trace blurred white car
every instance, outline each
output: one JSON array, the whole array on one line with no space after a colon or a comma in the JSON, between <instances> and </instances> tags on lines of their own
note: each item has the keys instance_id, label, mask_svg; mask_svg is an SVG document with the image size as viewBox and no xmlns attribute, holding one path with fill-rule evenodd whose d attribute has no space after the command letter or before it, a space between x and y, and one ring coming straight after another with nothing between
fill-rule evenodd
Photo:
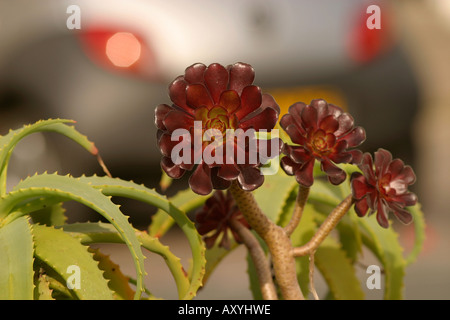
<instances>
[{"instance_id":1,"label":"blurred white car","mask_svg":"<svg viewBox=\"0 0 450 320\"><path fill-rule=\"evenodd\" d=\"M367 12L368 5L378 2L355 0L264 0L231 0L227 1L195 0L84 0L72 1L50 0L0 0L0 129L5 132L10 128L44 118L69 118L77 121L76 127L96 143L105 161L117 175L124 174L131 177L157 175L160 155L157 149L153 116L154 107L160 103L169 103L167 85L188 66L196 62L229 64L240 61L252 64L256 71L255 83L265 89L327 84L338 87L348 96L349 109L354 109L356 118L367 122L369 133L372 129L375 137L380 123L370 128L371 121L378 116L368 115L374 108L378 112L390 112L393 119L403 104L411 106L410 100L401 102L397 111L387 101L395 102L398 97L390 97L392 93L380 96L380 90L397 90L398 96L403 97L402 90L409 92L412 85L407 68L395 50L395 43L390 32L389 15L380 1L382 24L381 30L369 30L365 22L371 14ZM65 141L57 143L52 152L61 159L60 166L77 174L77 169L66 164L95 165L91 158L78 155L83 153ZM52 144L30 142L28 160L35 154L46 154L36 149L40 144L50 153ZM379 134L393 135L384 128ZM41 166L46 169L49 163L47 158ZM403 130L401 125L394 130ZM79 173L87 171L79 168Z\"/></svg>"}]
</instances>

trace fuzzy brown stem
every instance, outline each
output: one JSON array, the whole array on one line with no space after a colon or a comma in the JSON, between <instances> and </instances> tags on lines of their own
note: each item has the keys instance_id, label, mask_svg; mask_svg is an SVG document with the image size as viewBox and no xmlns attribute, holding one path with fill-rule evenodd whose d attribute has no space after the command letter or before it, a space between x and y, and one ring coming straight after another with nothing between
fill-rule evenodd
<instances>
[{"instance_id":1,"label":"fuzzy brown stem","mask_svg":"<svg viewBox=\"0 0 450 320\"><path fill-rule=\"evenodd\" d=\"M254 198L252 193L242 190L235 180L229 189L233 196L241 212L244 216L249 224L264 241L267 245L271 254L275 276L284 299L289 300L295 300L304 299L303 295L300 289L296 275L295 260L292 254L292 245L288 236L282 227L277 225L267 218L267 216L262 212Z\"/></svg>"},{"instance_id":2,"label":"fuzzy brown stem","mask_svg":"<svg viewBox=\"0 0 450 320\"><path fill-rule=\"evenodd\" d=\"M300 247L293 248L292 254L296 257L304 256L311 253L315 251L323 241L336 226L340 220L346 213L349 209L353 203L352 195L349 195L333 210L322 224L315 234L308 243Z\"/></svg>"},{"instance_id":3,"label":"fuzzy brown stem","mask_svg":"<svg viewBox=\"0 0 450 320\"><path fill-rule=\"evenodd\" d=\"M266 300L278 300L278 298L275 286L273 282L272 275L269 262L266 258L264 251L256 238L251 231L234 218L231 222L231 226L236 233L237 233L249 252L250 255L257 271L257 275L263 299Z\"/></svg>"},{"instance_id":4,"label":"fuzzy brown stem","mask_svg":"<svg viewBox=\"0 0 450 320\"><path fill-rule=\"evenodd\" d=\"M294 209L291 219L284 229L288 236L290 236L298 225L301 219L302 214L308 197L310 188L300 185L299 188L296 200L295 208Z\"/></svg>"}]
</instances>

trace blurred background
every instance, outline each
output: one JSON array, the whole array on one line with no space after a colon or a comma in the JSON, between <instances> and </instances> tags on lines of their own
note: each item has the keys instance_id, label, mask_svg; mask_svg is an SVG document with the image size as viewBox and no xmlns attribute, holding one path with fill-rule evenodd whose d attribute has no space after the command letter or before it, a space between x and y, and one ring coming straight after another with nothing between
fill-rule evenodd
<instances>
[{"instance_id":1,"label":"blurred background","mask_svg":"<svg viewBox=\"0 0 450 320\"><path fill-rule=\"evenodd\" d=\"M346 109L354 116L356 124L365 127L368 138L361 149L372 152L382 146L414 168L418 179L413 188L423 205L427 223L427 238L424 251L418 262L408 268L405 287L406 299L450 299L450 292L449 213L450 168L446 165L450 156L450 0L381 1L347 0L266 0L192 1L172 0L74 0L0 0L0 134L40 119L63 118L77 120L76 128L95 142L112 175L157 188L161 174L154 122L154 108L161 103L169 103L167 85L188 66L196 62L230 64L239 61L250 63L256 70L255 83L275 97L284 113L293 102L323 98ZM35 134L21 142L12 156L8 183L11 187L27 175L47 170L76 175L102 173L96 161L74 143L52 134ZM245 272L245 250L240 248L227 257L199 295L198 299L251 299ZM149 281L163 297L176 298L170 276L159 275L163 265L157 261L149 267L158 275ZM135 226L144 228L150 221L152 209L132 203L123 203ZM164 240L181 256L189 256L182 237L174 230ZM373 13L366 10L375 3L380 9L381 29L368 29L366 22ZM69 216L69 221L94 220L91 213L75 205L78 215ZM411 245L413 235L412 226L399 228L406 248ZM105 246L120 260L125 252L116 246ZM173 190L186 186L186 180L176 182ZM381 298L376 292L368 292L368 298Z\"/></svg>"}]
</instances>

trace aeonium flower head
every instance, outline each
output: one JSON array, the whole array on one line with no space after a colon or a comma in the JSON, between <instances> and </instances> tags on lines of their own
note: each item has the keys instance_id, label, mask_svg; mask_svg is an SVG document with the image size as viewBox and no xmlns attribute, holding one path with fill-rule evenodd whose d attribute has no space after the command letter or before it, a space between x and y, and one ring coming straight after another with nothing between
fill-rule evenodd
<instances>
[{"instance_id":1,"label":"aeonium flower head","mask_svg":"<svg viewBox=\"0 0 450 320\"><path fill-rule=\"evenodd\" d=\"M315 160L321 162L321 168L327 175L330 182L335 185L342 183L346 177L346 173L334 164L345 163L359 163L363 152L354 148L359 146L365 139L365 130L361 127L355 127L353 117L339 107L317 98L308 105L298 102L290 106L288 113L281 118L280 124L295 145L285 145L283 153L287 155L281 159L281 166L288 175L295 175L298 183L309 188L314 183L313 172Z\"/></svg>"},{"instance_id":2,"label":"aeonium flower head","mask_svg":"<svg viewBox=\"0 0 450 320\"><path fill-rule=\"evenodd\" d=\"M227 67L214 63L208 66L198 63L187 68L184 75L178 77L169 85L169 95L173 105L161 104L155 109L155 122L158 129L157 135L159 147L163 156L161 163L163 169L171 178L180 178L187 171L194 170L189 179L189 185L194 192L204 195L208 194L214 189L222 190L228 188L233 180L237 180L241 188L248 191L253 190L263 184L264 178L260 171L261 164L273 155L277 156L281 148L281 140L269 141L256 140L252 135L245 136L248 131L272 130L278 120L279 107L270 95L261 93L261 89L252 84L255 76L254 70L250 65L243 63L236 63ZM236 132L235 136L228 137L229 132ZM244 137L242 143L238 143L240 137ZM208 159L203 158L205 154L209 155Z\"/></svg>"},{"instance_id":3,"label":"aeonium flower head","mask_svg":"<svg viewBox=\"0 0 450 320\"><path fill-rule=\"evenodd\" d=\"M374 155L374 162L370 153L365 153L359 166L363 174L356 172L352 174L351 179L352 192L355 200L355 212L361 217L366 215L370 209L369 215L375 212L378 223L385 228L389 227L388 214L391 211L402 223L409 224L412 220L412 214L406 210L405 207L415 205L417 201L417 196L413 193L408 191L408 186L414 183L416 178L414 173L411 167L404 164L402 160L398 159L393 160L390 152L384 149L379 149Z\"/></svg>"},{"instance_id":4,"label":"aeonium flower head","mask_svg":"<svg viewBox=\"0 0 450 320\"><path fill-rule=\"evenodd\" d=\"M233 198L229 192L225 193L219 190L214 192L212 196L208 198L201 210L195 216L197 229L200 234L205 236L204 240L207 248L211 248L215 243L221 234L222 235L218 246L226 249L230 249L229 231L230 229L232 235L239 244L241 240L237 233L231 228L231 220L235 219L240 223L249 229L249 225L235 203Z\"/></svg>"}]
</instances>

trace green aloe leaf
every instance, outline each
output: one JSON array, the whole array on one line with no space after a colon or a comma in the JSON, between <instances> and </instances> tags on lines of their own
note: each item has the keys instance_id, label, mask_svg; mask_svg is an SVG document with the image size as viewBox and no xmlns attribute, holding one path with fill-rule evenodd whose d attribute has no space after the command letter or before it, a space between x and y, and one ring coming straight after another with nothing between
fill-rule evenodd
<instances>
[{"instance_id":1,"label":"green aloe leaf","mask_svg":"<svg viewBox=\"0 0 450 320\"><path fill-rule=\"evenodd\" d=\"M93 259L98 262L99 269L103 271L103 275L108 281L108 286L113 292L114 299L121 300L132 300L134 296L134 292L129 283L130 278L124 275L121 270L119 265L115 263L111 260L109 255L105 255L98 249L93 249L91 248L88 250L94 254Z\"/></svg>"},{"instance_id":2,"label":"green aloe leaf","mask_svg":"<svg viewBox=\"0 0 450 320\"><path fill-rule=\"evenodd\" d=\"M384 269L385 279L384 299L389 300L398 300L403 298L403 293L406 262L403 256L403 249L399 243L398 234L393 230L392 226L386 229L379 226L374 215L363 218L358 221L363 231L362 236L363 243L372 251L382 264Z\"/></svg>"},{"instance_id":3,"label":"green aloe leaf","mask_svg":"<svg viewBox=\"0 0 450 320\"><path fill-rule=\"evenodd\" d=\"M341 191L337 186L334 186L329 183L319 179L316 179L313 185L310 190L308 199L313 202L332 207L332 208L338 205L345 197L342 196Z\"/></svg>"},{"instance_id":4,"label":"green aloe leaf","mask_svg":"<svg viewBox=\"0 0 450 320\"><path fill-rule=\"evenodd\" d=\"M163 192L167 190L172 184L173 183L173 179L166 174L165 171L162 171L161 179L160 180L159 185L161 189Z\"/></svg>"},{"instance_id":5,"label":"green aloe leaf","mask_svg":"<svg viewBox=\"0 0 450 320\"><path fill-rule=\"evenodd\" d=\"M87 137L78 132L74 127L66 124L67 123L75 123L75 121L62 119L51 119L47 120L42 120L15 130L10 130L8 134L0 137L0 192L3 196L6 192L6 184L7 168L9 160L14 148L21 139L31 134L39 132L55 132L63 135L71 139L80 145L92 154L94 155L98 155L98 151L94 144L87 139Z\"/></svg>"},{"instance_id":6,"label":"green aloe leaf","mask_svg":"<svg viewBox=\"0 0 450 320\"><path fill-rule=\"evenodd\" d=\"M315 253L315 264L323 276L327 283L332 294L335 299L350 300L359 300L364 299L364 293L361 287L361 284L356 276L354 268L351 262L347 257L345 252L341 248L338 242L332 238L328 236Z\"/></svg>"},{"instance_id":7,"label":"green aloe leaf","mask_svg":"<svg viewBox=\"0 0 450 320\"><path fill-rule=\"evenodd\" d=\"M355 211L353 205L348 212L343 218L337 227L342 248L346 251L347 255L353 263L358 259L358 255L362 252L362 245L363 247L361 232L359 225L360 216L359 218ZM359 171L358 167L353 165L345 164L340 166L347 172L347 179L337 187L340 192L340 195L343 199L348 196L351 192L350 181L350 177L353 172ZM336 190L337 194L339 192Z\"/></svg>"},{"instance_id":8,"label":"green aloe leaf","mask_svg":"<svg viewBox=\"0 0 450 320\"><path fill-rule=\"evenodd\" d=\"M413 247L410 253L405 258L406 265L409 265L417 260L417 258L422 250L425 239L425 230L426 226L424 216L420 204L416 204L415 206L407 208L413 217L414 224L415 238Z\"/></svg>"},{"instance_id":9,"label":"green aloe leaf","mask_svg":"<svg viewBox=\"0 0 450 320\"><path fill-rule=\"evenodd\" d=\"M185 235L189 243L193 257L193 264L191 276L191 283L190 288L183 299L192 299L196 294L197 290L201 287L205 270L205 246L202 239L191 220L186 216L185 212L181 210L165 197L153 190L142 185L138 185L134 183L112 178L94 176L92 177L81 177L80 181L91 184L95 188L97 188L106 195L124 197L144 202L157 207L164 211L173 218Z\"/></svg>"},{"instance_id":10,"label":"green aloe leaf","mask_svg":"<svg viewBox=\"0 0 450 320\"><path fill-rule=\"evenodd\" d=\"M362 239L361 234L358 223L355 219L359 219L355 213L353 208L351 208L348 213L344 216L337 226L336 228L339 236L339 240L342 246L342 248L346 253L347 257L354 263L358 260L359 256L362 252Z\"/></svg>"},{"instance_id":11,"label":"green aloe leaf","mask_svg":"<svg viewBox=\"0 0 450 320\"><path fill-rule=\"evenodd\" d=\"M254 300L263 300L263 298L256 269L252 259L249 253L248 252L246 257L247 263L247 273L249 277L249 285L252 296Z\"/></svg>"},{"instance_id":12,"label":"green aloe leaf","mask_svg":"<svg viewBox=\"0 0 450 320\"><path fill-rule=\"evenodd\" d=\"M178 289L179 297L183 298L188 292L190 285L187 275L180 261L180 259L173 254L168 247L160 243L158 239L149 235L145 232L135 230L135 234L141 243L142 247L162 257L167 265L173 276ZM71 236L79 239L82 244L89 245L95 243L124 243L118 232L112 225L100 222L98 223L79 223L67 224L63 226L64 231L70 233Z\"/></svg>"},{"instance_id":13,"label":"green aloe leaf","mask_svg":"<svg viewBox=\"0 0 450 320\"><path fill-rule=\"evenodd\" d=\"M298 186L295 186L290 192L283 206L280 214L278 218L277 225L284 227L288 224L292 216L292 215L295 205L298 192Z\"/></svg>"},{"instance_id":14,"label":"green aloe leaf","mask_svg":"<svg viewBox=\"0 0 450 320\"><path fill-rule=\"evenodd\" d=\"M204 203L208 197L202 196L195 193L189 188L185 190L180 191L174 196L169 198L170 202L179 209L187 214L188 213L204 204ZM175 221L165 210L159 209L152 217L152 221L149 227L148 231L150 235L157 237L162 237L173 225Z\"/></svg>"},{"instance_id":15,"label":"green aloe leaf","mask_svg":"<svg viewBox=\"0 0 450 320\"><path fill-rule=\"evenodd\" d=\"M48 205L44 208L38 210L34 210L30 215L32 219L33 223L45 224L49 226L53 225L54 226L61 226L66 222L67 218L65 215L66 210L63 207L63 202L59 202L53 205ZM38 205L42 206L42 202L38 199L39 204Z\"/></svg>"},{"instance_id":16,"label":"green aloe leaf","mask_svg":"<svg viewBox=\"0 0 450 320\"><path fill-rule=\"evenodd\" d=\"M283 213L283 209L292 191L298 184L294 178L286 175L281 169L277 174L271 175L266 175L265 178L264 184L253 192L255 199L264 213L273 221L276 222L280 219L281 214Z\"/></svg>"},{"instance_id":17,"label":"green aloe leaf","mask_svg":"<svg viewBox=\"0 0 450 320\"><path fill-rule=\"evenodd\" d=\"M33 292L34 288L33 279L33 242L31 228L26 217L22 217L0 228L0 300L29 300L33 299Z\"/></svg>"},{"instance_id":18,"label":"green aloe leaf","mask_svg":"<svg viewBox=\"0 0 450 320\"><path fill-rule=\"evenodd\" d=\"M51 291L51 297L55 300L74 300L78 299L76 295L68 288L67 283L62 283L65 281L57 273L57 272L52 269L37 258L35 261L46 274L46 280Z\"/></svg>"},{"instance_id":19,"label":"green aloe leaf","mask_svg":"<svg viewBox=\"0 0 450 320\"><path fill-rule=\"evenodd\" d=\"M88 251L88 247L84 246L76 239L60 230L41 225L33 225L33 235L35 242L35 253L36 257L47 265L69 284L70 283L75 287L69 288L79 299L88 300L96 300L113 299L112 292L109 288L107 282L98 266L98 262L93 259L93 255Z\"/></svg>"},{"instance_id":20,"label":"green aloe leaf","mask_svg":"<svg viewBox=\"0 0 450 320\"><path fill-rule=\"evenodd\" d=\"M34 299L35 300L55 300L52 296L52 290L50 287L50 282L46 274L42 273L43 274L39 274L39 276L35 278Z\"/></svg>"},{"instance_id":21,"label":"green aloe leaf","mask_svg":"<svg viewBox=\"0 0 450 320\"><path fill-rule=\"evenodd\" d=\"M34 201L42 197L42 201L45 205L45 197L49 197L54 205L55 198L59 198L59 201L74 200L79 202L96 211L108 220L117 230L128 247L133 258L135 266L137 281L137 289L135 298L138 299L143 291L144 257L141 251L139 240L137 238L132 227L129 223L126 216L122 214L118 206L113 203L110 198L104 195L101 191L94 188L84 181L68 176L42 174L27 178L19 183L11 192L4 196L0 204L0 213L6 214L21 209L27 201ZM13 213L2 220L2 224L8 224L24 212L18 214Z\"/></svg>"},{"instance_id":22,"label":"green aloe leaf","mask_svg":"<svg viewBox=\"0 0 450 320\"><path fill-rule=\"evenodd\" d=\"M230 237L230 249L228 250L218 246L218 242L211 248L206 250L205 257L206 258L205 273L203 279L203 287L208 280L215 269L226 256L240 245L236 242L233 237Z\"/></svg>"}]
</instances>

